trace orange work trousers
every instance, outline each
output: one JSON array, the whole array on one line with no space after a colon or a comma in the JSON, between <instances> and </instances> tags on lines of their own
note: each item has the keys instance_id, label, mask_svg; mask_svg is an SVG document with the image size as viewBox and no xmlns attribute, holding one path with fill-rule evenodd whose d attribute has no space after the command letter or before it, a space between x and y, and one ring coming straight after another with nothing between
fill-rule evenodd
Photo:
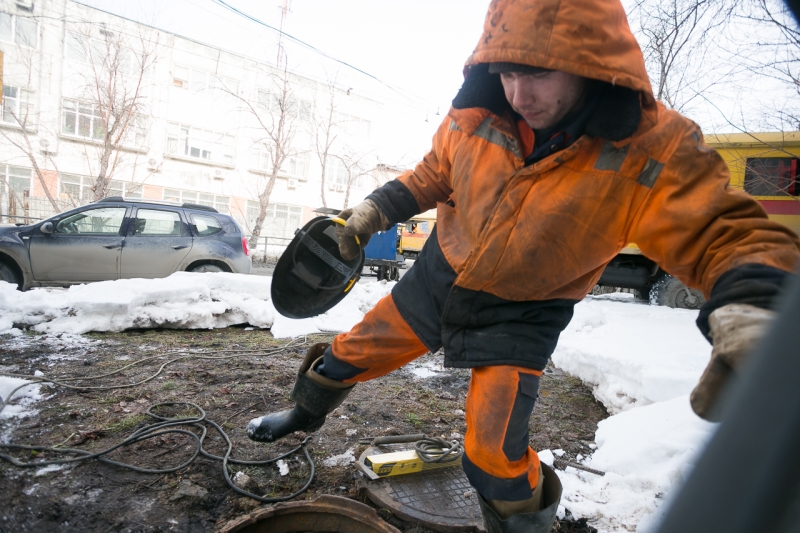
<instances>
[{"instance_id":1,"label":"orange work trousers","mask_svg":"<svg viewBox=\"0 0 800 533\"><path fill-rule=\"evenodd\" d=\"M537 454L528 444L528 424L537 394L541 371L519 366L500 365L471 368L471 377L466 403L466 424L464 469L470 482L485 499L515 501L531 498L531 490L538 483L539 461ZM429 351L398 312L391 295L382 299L350 332L338 335L324 355L323 362L317 370L327 377L348 383L367 381L388 374Z\"/></svg>"}]
</instances>

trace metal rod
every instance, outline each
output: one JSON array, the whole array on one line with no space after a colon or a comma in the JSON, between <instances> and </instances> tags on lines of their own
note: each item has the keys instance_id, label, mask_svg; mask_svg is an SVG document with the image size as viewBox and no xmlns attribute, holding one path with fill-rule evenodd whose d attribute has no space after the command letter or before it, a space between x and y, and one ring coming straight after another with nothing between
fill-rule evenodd
<instances>
[{"instance_id":1,"label":"metal rod","mask_svg":"<svg viewBox=\"0 0 800 533\"><path fill-rule=\"evenodd\" d=\"M605 472L587 467L578 463L565 459L557 458L554 461L554 467L555 467L561 470L565 470L567 466L568 466L600 476L604 476Z\"/></svg>"}]
</instances>

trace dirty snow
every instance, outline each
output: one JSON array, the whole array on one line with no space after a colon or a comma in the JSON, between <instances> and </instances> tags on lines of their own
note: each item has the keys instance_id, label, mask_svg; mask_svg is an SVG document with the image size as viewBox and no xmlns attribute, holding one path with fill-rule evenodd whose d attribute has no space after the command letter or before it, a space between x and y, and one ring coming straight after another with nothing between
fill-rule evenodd
<instances>
[{"instance_id":1,"label":"dirty snow","mask_svg":"<svg viewBox=\"0 0 800 533\"><path fill-rule=\"evenodd\" d=\"M290 469L288 463L284 460L282 459L277 461L276 465L279 469L279 473L281 476L285 476L289 474Z\"/></svg>"},{"instance_id":2,"label":"dirty snow","mask_svg":"<svg viewBox=\"0 0 800 533\"><path fill-rule=\"evenodd\" d=\"M327 467L347 466L355 462L355 457L353 448L350 448L342 454L334 456L328 458L323 461L323 465Z\"/></svg>"},{"instance_id":3,"label":"dirty snow","mask_svg":"<svg viewBox=\"0 0 800 533\"><path fill-rule=\"evenodd\" d=\"M588 298L576 306L574 318L562 334L553 358L554 365L586 382L613 416L599 424L595 437L596 450L581 461L590 467L608 472L602 477L570 468L560 474L565 489L560 512L568 510L576 517L586 517L601 533L645 531L664 513L666 503L685 479L700 449L716 427L699 419L691 411L687 397L709 359L710 347L693 324L698 312L651 306L634 302L630 295L613 294ZM270 328L275 337L292 337L311 333L347 331L395 285L390 282L360 282L342 302L323 316L297 321L278 315L268 298L271 278L230 274L175 274L162 280L124 280L72 287L66 290L34 290L19 294L11 285L0 283L0 334L18 335L9 342L21 342L20 326L44 333L55 340L58 334L74 335L90 331L117 331L136 327L211 328L246 323L253 327ZM356 460L352 449L323 461L324 466L348 465ZM436 364L408 366L418 380L440 371ZM25 409L25 401L36 401L38 387L27 387L17 407ZM10 378L0 378L0 391L9 390ZM553 451L541 451L542 460L552 463Z\"/></svg>"},{"instance_id":4,"label":"dirty snow","mask_svg":"<svg viewBox=\"0 0 800 533\"><path fill-rule=\"evenodd\" d=\"M318 332L340 332L349 330L384 296L390 292L395 282L357 283L347 298L325 314L311 319L294 320L281 316L272 305L270 297L271 277L224 273L197 273L177 272L166 278L146 280L128 279L73 286L67 289L35 289L21 293L11 284L0 281L0 334L21 335L20 326L36 332L56 334L80 334L92 331L118 331L137 328L211 329L243 324L261 328L270 328L274 336L283 338Z\"/></svg>"}]
</instances>

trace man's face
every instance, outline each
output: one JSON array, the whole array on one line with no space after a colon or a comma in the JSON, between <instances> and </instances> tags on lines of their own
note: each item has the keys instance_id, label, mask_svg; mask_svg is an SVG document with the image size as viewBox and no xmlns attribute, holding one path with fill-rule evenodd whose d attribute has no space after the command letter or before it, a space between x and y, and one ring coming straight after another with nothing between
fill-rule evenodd
<instances>
[{"instance_id":1,"label":"man's face","mask_svg":"<svg viewBox=\"0 0 800 533\"><path fill-rule=\"evenodd\" d=\"M579 104L583 96L586 81L583 77L560 71L547 71L542 73L530 74L524 74L513 72L508 72L500 74L506 97L514 110L521 115L532 129L545 129L555 125Z\"/></svg>"}]
</instances>

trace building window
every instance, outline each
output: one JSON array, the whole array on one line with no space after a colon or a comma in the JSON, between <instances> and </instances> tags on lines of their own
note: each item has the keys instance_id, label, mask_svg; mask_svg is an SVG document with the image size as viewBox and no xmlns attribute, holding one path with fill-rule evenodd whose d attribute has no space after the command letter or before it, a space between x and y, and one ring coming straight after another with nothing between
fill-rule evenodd
<instances>
[{"instance_id":1,"label":"building window","mask_svg":"<svg viewBox=\"0 0 800 533\"><path fill-rule=\"evenodd\" d=\"M230 78L219 76L215 74L200 70L175 65L173 73L173 86L180 88L189 90L196 93L216 97L235 97L238 93L238 81Z\"/></svg>"},{"instance_id":2,"label":"building window","mask_svg":"<svg viewBox=\"0 0 800 533\"><path fill-rule=\"evenodd\" d=\"M262 236L285 239L289 239L293 238L295 230L301 227L302 213L302 208L293 206L278 204L271 204L267 206L265 216L260 234ZM246 209L246 221L245 225L250 233L254 227L260 210L260 203L248 199ZM287 244L284 242L274 243L277 244Z\"/></svg>"},{"instance_id":3,"label":"building window","mask_svg":"<svg viewBox=\"0 0 800 533\"><path fill-rule=\"evenodd\" d=\"M9 207L11 208L15 206L19 209L23 204L23 199L31 196L32 178L32 169L30 168L7 165L0 165L0 192L8 191ZM16 214L15 209L10 209L10 214Z\"/></svg>"},{"instance_id":4,"label":"building window","mask_svg":"<svg viewBox=\"0 0 800 533\"><path fill-rule=\"evenodd\" d=\"M800 196L800 185L797 172L798 158L748 158L746 162L744 189L753 196Z\"/></svg>"},{"instance_id":5,"label":"building window","mask_svg":"<svg viewBox=\"0 0 800 533\"><path fill-rule=\"evenodd\" d=\"M307 180L307 170L309 162L310 152L306 151L292 151L285 157L279 172L280 176L295 178L303 181ZM252 168L258 170L268 172L272 171L274 158L272 146L261 142L252 149Z\"/></svg>"},{"instance_id":6,"label":"building window","mask_svg":"<svg viewBox=\"0 0 800 533\"><path fill-rule=\"evenodd\" d=\"M180 124L174 123L168 123L167 154L180 155L233 166L234 152L234 140L233 136Z\"/></svg>"},{"instance_id":7,"label":"building window","mask_svg":"<svg viewBox=\"0 0 800 533\"><path fill-rule=\"evenodd\" d=\"M101 39L88 38L87 36L72 32L67 32L65 38L65 58L87 64L110 67L112 62L108 60L109 53L113 56L120 56L112 61L116 62L113 67L123 74L130 75L143 73L143 58L138 58L132 50L122 48L118 42Z\"/></svg>"},{"instance_id":8,"label":"building window","mask_svg":"<svg viewBox=\"0 0 800 533\"><path fill-rule=\"evenodd\" d=\"M94 201L94 192L92 189L96 182L95 177L64 173L60 173L59 188L59 198L68 200L75 206L88 204ZM129 198L142 198L141 184L130 182L126 182L115 180L111 180L108 184L105 195L106 197L113 196L121 196Z\"/></svg>"},{"instance_id":9,"label":"building window","mask_svg":"<svg viewBox=\"0 0 800 533\"><path fill-rule=\"evenodd\" d=\"M105 133L105 129L103 124L102 113L100 107L94 104L75 100L64 99L63 103L62 116L62 126L61 130L62 134L96 140L103 140Z\"/></svg>"},{"instance_id":10,"label":"building window","mask_svg":"<svg viewBox=\"0 0 800 533\"><path fill-rule=\"evenodd\" d=\"M185 203L192 203L212 207L222 213L229 213L230 197L224 196L185 190L165 188L163 192L163 200L173 202L180 204Z\"/></svg>"},{"instance_id":11,"label":"building window","mask_svg":"<svg viewBox=\"0 0 800 533\"><path fill-rule=\"evenodd\" d=\"M34 20L9 14L9 13L0 12L0 41L12 42L21 46L32 48L36 48L38 39L38 24Z\"/></svg>"},{"instance_id":12,"label":"building window","mask_svg":"<svg viewBox=\"0 0 800 533\"><path fill-rule=\"evenodd\" d=\"M257 170L270 171L272 170L272 151L270 146L263 143L258 143L253 149L251 153L252 157L252 168Z\"/></svg>"},{"instance_id":13,"label":"building window","mask_svg":"<svg viewBox=\"0 0 800 533\"><path fill-rule=\"evenodd\" d=\"M326 172L326 180L328 184L328 189L340 192L346 190L348 185L352 188L364 189L370 187L370 182L371 176L364 173L363 168L357 164L353 163L349 168L341 158L335 157L329 157Z\"/></svg>"},{"instance_id":14,"label":"building window","mask_svg":"<svg viewBox=\"0 0 800 533\"><path fill-rule=\"evenodd\" d=\"M309 152L295 152L289 154L284 161L284 163L281 168L281 173L287 176L303 180L307 179L306 173L308 164Z\"/></svg>"},{"instance_id":15,"label":"building window","mask_svg":"<svg viewBox=\"0 0 800 533\"><path fill-rule=\"evenodd\" d=\"M305 122L311 121L311 114L312 106L311 102L293 97L287 95L285 102L285 116ZM263 89L257 89L257 104L262 108L277 116L281 114L283 102L281 96L269 90Z\"/></svg>"},{"instance_id":16,"label":"building window","mask_svg":"<svg viewBox=\"0 0 800 533\"><path fill-rule=\"evenodd\" d=\"M230 198L226 196L215 195L211 194L200 193L197 203L211 207L222 213L229 213Z\"/></svg>"},{"instance_id":17,"label":"building window","mask_svg":"<svg viewBox=\"0 0 800 533\"><path fill-rule=\"evenodd\" d=\"M17 125L24 126L31 124L34 113L34 92L17 87L2 85L3 101L0 110L0 122Z\"/></svg>"},{"instance_id":18,"label":"building window","mask_svg":"<svg viewBox=\"0 0 800 533\"><path fill-rule=\"evenodd\" d=\"M88 204L93 201L93 192L91 188L94 183L91 177L71 174L61 173L59 183L59 197L70 201L75 206Z\"/></svg>"}]
</instances>

